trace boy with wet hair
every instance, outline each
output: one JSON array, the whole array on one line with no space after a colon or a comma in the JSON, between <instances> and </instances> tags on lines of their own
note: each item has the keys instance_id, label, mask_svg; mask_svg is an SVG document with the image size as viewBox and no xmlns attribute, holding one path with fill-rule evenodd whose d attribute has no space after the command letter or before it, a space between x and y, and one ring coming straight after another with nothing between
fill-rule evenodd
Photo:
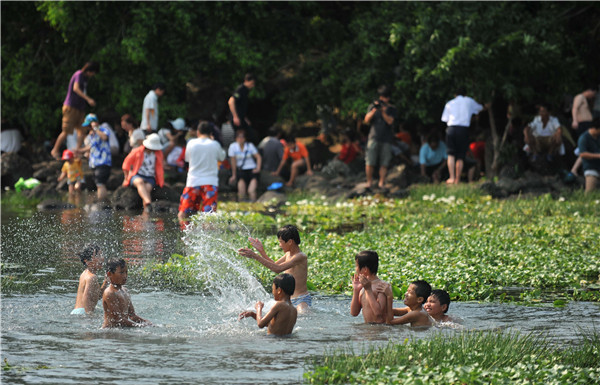
<instances>
[{"instance_id":1,"label":"boy with wet hair","mask_svg":"<svg viewBox=\"0 0 600 385\"><path fill-rule=\"evenodd\" d=\"M244 311L239 316L239 320L249 317L256 319L259 328L263 328L268 325L268 334L273 335L282 336L291 334L297 319L297 309L292 303L290 299L294 292L295 288L295 280L293 276L284 272L273 279L272 290L273 295L276 302L264 317L261 313L265 303L259 301L256 304L256 311Z\"/></svg>"},{"instance_id":2,"label":"boy with wet hair","mask_svg":"<svg viewBox=\"0 0 600 385\"><path fill-rule=\"evenodd\" d=\"M106 280L99 286L96 272L102 267L103 260L100 248L97 244L92 243L86 246L78 255L86 269L80 275L75 306L71 313L73 315L83 315L92 313L108 284Z\"/></svg>"},{"instance_id":3,"label":"boy with wet hair","mask_svg":"<svg viewBox=\"0 0 600 385\"><path fill-rule=\"evenodd\" d=\"M353 293L350 312L352 316L358 316L362 310L364 321L367 323L383 323L390 317L387 313L391 313L393 297L384 294L389 291L391 294L391 288L390 284L381 280L377 276L379 255L374 251L366 250L358 253L355 257L355 261L356 267L352 282L353 288Z\"/></svg>"},{"instance_id":4,"label":"boy with wet hair","mask_svg":"<svg viewBox=\"0 0 600 385\"><path fill-rule=\"evenodd\" d=\"M450 297L448 293L444 290L437 289L432 291L423 307L430 317L437 322L452 322L453 320L451 317L445 314L448 310L450 302Z\"/></svg>"},{"instance_id":5,"label":"boy with wet hair","mask_svg":"<svg viewBox=\"0 0 600 385\"><path fill-rule=\"evenodd\" d=\"M281 248L285 253L283 257L275 261L268 257L260 240L248 237L250 244L259 252L257 253L248 248L240 248L238 251L240 255L254 259L275 273L285 272L293 276L295 280L295 286L294 295L291 299L292 304L296 307L299 312L304 313L312 304L312 299L307 287L308 256L299 249L300 239L298 229L292 225L287 225L278 230L277 237Z\"/></svg>"},{"instance_id":6,"label":"boy with wet hair","mask_svg":"<svg viewBox=\"0 0 600 385\"><path fill-rule=\"evenodd\" d=\"M407 306L403 308L393 308L393 311L388 315L387 323L393 325L410 324L410 326L417 326L421 327L426 326L431 326L432 323L426 311L423 310L423 305L429 297L431 293L431 288L430 284L423 280L412 281L404 295L404 304ZM388 298L392 296L391 289L385 293ZM394 318L394 316L399 316L398 318Z\"/></svg>"},{"instance_id":7,"label":"boy with wet hair","mask_svg":"<svg viewBox=\"0 0 600 385\"><path fill-rule=\"evenodd\" d=\"M104 319L102 328L122 327L147 326L152 325L152 323L136 315L128 292L124 286L127 280L127 263L122 259L108 261L107 269L107 279L111 285L104 291L103 297Z\"/></svg>"}]
</instances>

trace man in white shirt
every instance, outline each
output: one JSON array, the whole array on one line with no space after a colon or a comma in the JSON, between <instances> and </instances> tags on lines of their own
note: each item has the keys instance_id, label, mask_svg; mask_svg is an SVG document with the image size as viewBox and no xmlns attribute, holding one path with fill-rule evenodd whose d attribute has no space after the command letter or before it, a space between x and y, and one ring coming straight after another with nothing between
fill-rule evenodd
<instances>
[{"instance_id":1,"label":"man in white shirt","mask_svg":"<svg viewBox=\"0 0 600 385\"><path fill-rule=\"evenodd\" d=\"M552 156L557 154L564 155L565 152L562 140L562 130L561 125L557 118L550 115L548 106L544 104L540 104L538 108L538 114L533 121L526 126L524 130L524 139L530 151L534 156L543 155Z\"/></svg>"},{"instance_id":2,"label":"man in white shirt","mask_svg":"<svg viewBox=\"0 0 600 385\"><path fill-rule=\"evenodd\" d=\"M461 175L464 165L464 161L469 143L468 128L469 128L472 116L477 114L484 110L484 106L478 103L473 99L467 96L462 96L466 93L464 89L460 88L453 99L446 103L441 120L447 123L446 140L448 160L447 160L449 175L449 179L445 182L448 184L459 184Z\"/></svg>"},{"instance_id":3,"label":"man in white shirt","mask_svg":"<svg viewBox=\"0 0 600 385\"><path fill-rule=\"evenodd\" d=\"M143 105L142 118L140 128L144 130L147 135L157 131L158 127L159 112L158 107L158 97L164 95L166 88L165 83L156 83L146 96L144 99Z\"/></svg>"},{"instance_id":4,"label":"man in white shirt","mask_svg":"<svg viewBox=\"0 0 600 385\"><path fill-rule=\"evenodd\" d=\"M184 221L190 216L200 211L207 213L216 211L217 207L218 187L219 182L218 173L218 162L224 160L226 156L225 151L221 148L220 144L211 138L212 134L212 126L207 122L200 122L198 126L198 137L189 141L186 146L185 161L189 163L189 168L187 178L186 185L181 196L178 217L180 221Z\"/></svg>"}]
</instances>

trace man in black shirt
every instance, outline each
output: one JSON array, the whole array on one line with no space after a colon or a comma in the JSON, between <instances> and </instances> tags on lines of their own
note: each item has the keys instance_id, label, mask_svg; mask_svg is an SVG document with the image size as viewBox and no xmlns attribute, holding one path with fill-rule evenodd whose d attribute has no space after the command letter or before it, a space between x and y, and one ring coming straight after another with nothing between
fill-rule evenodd
<instances>
[{"instance_id":1,"label":"man in black shirt","mask_svg":"<svg viewBox=\"0 0 600 385\"><path fill-rule=\"evenodd\" d=\"M254 141L254 133L251 127L251 124L247 117L248 97L249 92L255 85L255 79L252 73L247 73L242 84L238 86L233 95L229 98L228 103L232 118L233 124L235 130L244 129L248 135L248 141Z\"/></svg>"}]
</instances>

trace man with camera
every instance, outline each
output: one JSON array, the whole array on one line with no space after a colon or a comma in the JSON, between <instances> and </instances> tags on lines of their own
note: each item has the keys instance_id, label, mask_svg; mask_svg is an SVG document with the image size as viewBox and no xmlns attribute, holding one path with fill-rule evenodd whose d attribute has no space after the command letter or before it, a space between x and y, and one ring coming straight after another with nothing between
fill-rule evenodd
<instances>
[{"instance_id":1,"label":"man with camera","mask_svg":"<svg viewBox=\"0 0 600 385\"><path fill-rule=\"evenodd\" d=\"M379 98L369 105L363 123L372 125L369 134L366 155L366 168L367 188L371 188L374 171L376 166L379 165L379 180L378 187L383 189L389 165L392 159L393 125L397 117L397 111L395 107L390 104L390 91L389 87L385 85L381 85L378 89Z\"/></svg>"}]
</instances>

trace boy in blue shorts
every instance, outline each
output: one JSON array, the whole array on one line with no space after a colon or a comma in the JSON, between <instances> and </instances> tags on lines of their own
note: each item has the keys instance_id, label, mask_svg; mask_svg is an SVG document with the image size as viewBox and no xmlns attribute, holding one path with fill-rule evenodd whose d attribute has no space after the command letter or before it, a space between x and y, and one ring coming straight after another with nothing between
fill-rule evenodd
<instances>
[{"instance_id":1,"label":"boy in blue shorts","mask_svg":"<svg viewBox=\"0 0 600 385\"><path fill-rule=\"evenodd\" d=\"M311 296L308 292L307 283L308 257L299 249L300 239L298 229L292 225L286 225L279 230L277 234L280 247L285 253L283 257L275 261L268 257L260 240L249 237L248 239L250 243L258 252L258 254L249 248L240 248L238 251L240 255L254 259L275 273L285 272L293 276L295 280L295 285L294 296L291 297L291 301L300 313L306 312L312 304Z\"/></svg>"}]
</instances>

